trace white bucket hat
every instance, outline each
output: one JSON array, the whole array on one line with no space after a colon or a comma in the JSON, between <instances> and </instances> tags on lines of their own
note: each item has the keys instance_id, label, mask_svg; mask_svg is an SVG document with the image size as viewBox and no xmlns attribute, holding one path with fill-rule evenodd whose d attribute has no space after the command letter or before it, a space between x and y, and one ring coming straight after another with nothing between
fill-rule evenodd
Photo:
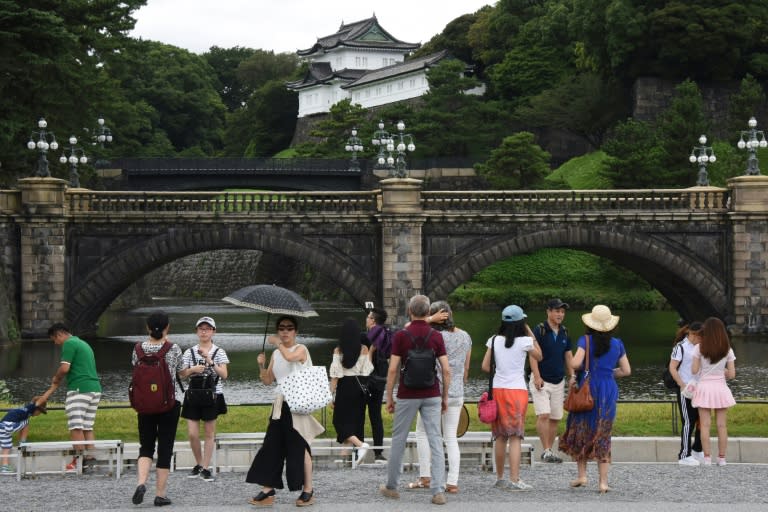
<instances>
[{"instance_id":1,"label":"white bucket hat","mask_svg":"<svg viewBox=\"0 0 768 512\"><path fill-rule=\"evenodd\" d=\"M604 305L596 305L593 308L591 313L582 314L583 323L594 330L600 332L608 332L613 330L618 324L620 317L618 316L612 315L610 309Z\"/></svg>"}]
</instances>

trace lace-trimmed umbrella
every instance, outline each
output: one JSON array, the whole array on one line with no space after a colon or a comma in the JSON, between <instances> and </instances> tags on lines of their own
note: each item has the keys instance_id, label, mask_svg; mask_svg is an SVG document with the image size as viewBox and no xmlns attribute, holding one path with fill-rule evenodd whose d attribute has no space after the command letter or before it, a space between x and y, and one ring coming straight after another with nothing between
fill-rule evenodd
<instances>
[{"instance_id":1,"label":"lace-trimmed umbrella","mask_svg":"<svg viewBox=\"0 0 768 512\"><path fill-rule=\"evenodd\" d=\"M302 317L313 317L318 315L312 308L311 304L295 292L275 285L262 284L249 286L236 290L221 300L239 306L266 312L267 314L262 350L264 350L269 324L269 315L288 315Z\"/></svg>"}]
</instances>

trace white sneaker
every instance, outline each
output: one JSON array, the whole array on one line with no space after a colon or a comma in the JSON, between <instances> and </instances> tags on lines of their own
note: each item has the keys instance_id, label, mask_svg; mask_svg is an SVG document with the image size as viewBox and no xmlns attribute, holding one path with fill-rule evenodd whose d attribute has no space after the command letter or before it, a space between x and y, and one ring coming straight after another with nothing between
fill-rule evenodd
<instances>
[{"instance_id":1,"label":"white sneaker","mask_svg":"<svg viewBox=\"0 0 768 512\"><path fill-rule=\"evenodd\" d=\"M722 467L727 465L726 459L723 457L718 457L717 461L717 465Z\"/></svg>"},{"instance_id":2,"label":"white sneaker","mask_svg":"<svg viewBox=\"0 0 768 512\"><path fill-rule=\"evenodd\" d=\"M691 456L701 463L704 461L704 455L702 451L698 451L698 452L694 450L694 451L691 452Z\"/></svg>"},{"instance_id":3,"label":"white sneaker","mask_svg":"<svg viewBox=\"0 0 768 512\"><path fill-rule=\"evenodd\" d=\"M509 490L516 491L525 491L533 489L533 486L529 485L520 479L516 482L510 481L508 485Z\"/></svg>"},{"instance_id":4,"label":"white sneaker","mask_svg":"<svg viewBox=\"0 0 768 512\"><path fill-rule=\"evenodd\" d=\"M678 463L679 465L690 466L698 466L701 464L700 463L697 459L692 456L687 456L687 457L680 459L679 459Z\"/></svg>"},{"instance_id":5,"label":"white sneaker","mask_svg":"<svg viewBox=\"0 0 768 512\"><path fill-rule=\"evenodd\" d=\"M360 447L357 448L357 459L356 459L358 464L361 462L367 453L370 446L367 442L363 442Z\"/></svg>"}]
</instances>

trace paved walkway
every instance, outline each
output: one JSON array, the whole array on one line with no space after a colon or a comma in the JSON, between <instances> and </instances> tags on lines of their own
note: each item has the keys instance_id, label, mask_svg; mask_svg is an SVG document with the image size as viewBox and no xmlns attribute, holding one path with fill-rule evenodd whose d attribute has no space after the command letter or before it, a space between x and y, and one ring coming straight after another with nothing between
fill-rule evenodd
<instances>
[{"instance_id":1,"label":"paved walkway","mask_svg":"<svg viewBox=\"0 0 768 512\"><path fill-rule=\"evenodd\" d=\"M446 511L466 511L470 507L477 512L508 512L512 504L522 506L526 512L550 512L554 509L573 511L612 512L667 511L764 511L768 509L766 486L768 479L768 464L730 464L725 467L681 467L674 463L622 463L613 465L610 474L611 492L603 496L597 493L597 467L592 462L589 467L590 486L572 490L567 484L576 474L575 463L567 462L562 464L537 464L532 468L523 468L520 476L535 489L525 492L513 492L494 489L495 475L481 470L463 469L460 478L460 494L447 496L448 504L442 507L431 505L429 491L408 491L401 488L418 475L406 471L401 479L400 500L389 500L378 494L378 486L385 481L386 467L365 467L357 469L320 469L315 472L316 503L308 510L318 512L360 512L362 504L366 512L439 510ZM46 475L17 482L14 477L0 477L0 508L31 512L57 510L98 511L106 510L133 511L148 508L153 509L153 488L149 486L145 503L136 507L130 502L135 486L135 472L129 471L119 480L99 475ZM223 473L212 483L186 477L185 471L171 474L169 493L175 507L183 507L185 512L215 510L227 512L255 510L246 500L258 492L258 487L244 483L244 473ZM278 494L273 510L295 510L294 501L299 493L283 491Z\"/></svg>"}]
</instances>

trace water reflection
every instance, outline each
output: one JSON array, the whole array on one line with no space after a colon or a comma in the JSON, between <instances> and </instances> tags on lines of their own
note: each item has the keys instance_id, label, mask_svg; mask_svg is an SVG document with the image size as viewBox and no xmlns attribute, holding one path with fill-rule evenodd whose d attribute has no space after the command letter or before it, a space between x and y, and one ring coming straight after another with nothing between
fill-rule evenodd
<instances>
[{"instance_id":1,"label":"water reflection","mask_svg":"<svg viewBox=\"0 0 768 512\"><path fill-rule=\"evenodd\" d=\"M203 314L213 316L219 328L213 340L227 350L231 360L225 394L229 403L249 403L271 401L273 387L262 385L258 379L256 357L261 348L265 330L272 333L274 325L265 326L266 314L244 309L221 302L204 302L184 303L177 300L158 300L150 307L123 312L108 312L101 319L101 337L89 341L93 347L107 400L127 401L127 389L130 376L130 354L134 343L146 339L144 323L149 313L162 309L172 318L170 338L184 349L195 344L194 321ZM677 315L672 312L621 312L620 336L625 343L633 369L632 377L619 380L622 399L664 399L670 397L660 382L661 369L668 360ZM23 401L46 389L59 363L60 349L47 340L25 342L20 346L0 349L0 373L7 382L16 401ZM733 339L737 362L737 379L728 383L738 399L766 399L768 387L768 340L752 341ZM308 346L315 364L329 365L339 326L346 317L354 316L363 324L364 313L358 310L315 304L319 317L300 319L298 340ZM455 311L456 324L469 332L473 340L472 364L466 394L468 399L476 400L488 382L480 368L485 341L499 326L499 313L495 311ZM569 311L565 320L573 338L581 333L580 311ZM527 311L532 325L544 320L544 312ZM64 391L59 390L53 399L62 400Z\"/></svg>"}]
</instances>

